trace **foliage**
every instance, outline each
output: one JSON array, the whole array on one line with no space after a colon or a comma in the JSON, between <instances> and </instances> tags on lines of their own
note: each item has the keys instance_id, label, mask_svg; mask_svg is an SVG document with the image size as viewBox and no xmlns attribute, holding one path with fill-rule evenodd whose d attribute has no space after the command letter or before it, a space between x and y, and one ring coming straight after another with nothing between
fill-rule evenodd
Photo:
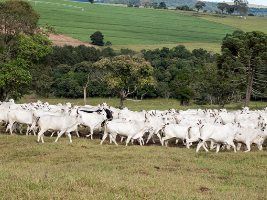
<instances>
[{"instance_id":1,"label":"foliage","mask_svg":"<svg viewBox=\"0 0 267 200\"><path fill-rule=\"evenodd\" d=\"M195 86L199 71L205 64L210 63L214 63L216 59L216 55L211 54L203 49L195 49L192 53L183 46L178 46L172 49L165 48L147 51L143 51L144 58L150 62L155 69L155 77L158 83L155 91L154 91L156 95L167 98L171 97L180 99L183 105L186 105L190 102L188 101L193 99L197 93L196 86Z\"/></svg>"},{"instance_id":2,"label":"foliage","mask_svg":"<svg viewBox=\"0 0 267 200\"><path fill-rule=\"evenodd\" d=\"M39 16L33 9L29 3L24 1L20 1L14 0L16 1L8 1L0 2L0 23L1 21L0 30L0 34L3 38L5 45L8 45L14 38L20 34L24 33L27 34L33 34L37 27L37 23L39 18Z\"/></svg>"},{"instance_id":3,"label":"foliage","mask_svg":"<svg viewBox=\"0 0 267 200\"><path fill-rule=\"evenodd\" d=\"M219 3L218 2L217 7L220 11L221 9L222 15L226 9L227 11L227 9L229 5L228 4L223 2L224 3Z\"/></svg>"},{"instance_id":4,"label":"foliage","mask_svg":"<svg viewBox=\"0 0 267 200\"><path fill-rule=\"evenodd\" d=\"M95 67L104 71L103 79L109 87L110 89L115 91L120 96L121 102L120 107L123 107L123 101L130 95L134 93L137 89L141 89L148 85L152 85L155 84L153 73L153 69L149 62L147 62L143 59L135 57L125 56L118 56L109 59L105 58L94 64Z\"/></svg>"},{"instance_id":5,"label":"foliage","mask_svg":"<svg viewBox=\"0 0 267 200\"><path fill-rule=\"evenodd\" d=\"M218 69L221 77L224 77L225 84L224 85L224 90L228 90L236 93L238 92L246 96L246 106L248 104L252 95L256 97L266 97L267 95L262 89L266 86L267 74L266 68L267 64L267 35L261 32L248 32L236 31L232 34L228 34L223 40L222 45L222 54L218 60ZM224 94L229 97L232 94Z\"/></svg>"},{"instance_id":6,"label":"foliage","mask_svg":"<svg viewBox=\"0 0 267 200\"><path fill-rule=\"evenodd\" d=\"M16 99L20 97L27 92L28 86L30 85L31 77L30 73L27 69L27 63L22 59L17 59L4 63L0 63L0 99L3 100L7 100L10 98L14 98Z\"/></svg>"},{"instance_id":7,"label":"foliage","mask_svg":"<svg viewBox=\"0 0 267 200\"><path fill-rule=\"evenodd\" d=\"M31 36L23 35L19 35L17 39L17 45L14 51L17 58L20 58L32 63L36 63L39 62L52 52L51 41L45 36L40 34L36 34Z\"/></svg>"},{"instance_id":8,"label":"foliage","mask_svg":"<svg viewBox=\"0 0 267 200\"><path fill-rule=\"evenodd\" d=\"M189 11L193 11L194 10L187 5L182 5L184 6L177 6L176 9L177 10Z\"/></svg>"},{"instance_id":9,"label":"foliage","mask_svg":"<svg viewBox=\"0 0 267 200\"><path fill-rule=\"evenodd\" d=\"M196 2L195 7L199 13L199 10L204 8L206 6L205 2L201 1L197 1L199 2Z\"/></svg>"},{"instance_id":10,"label":"foliage","mask_svg":"<svg viewBox=\"0 0 267 200\"><path fill-rule=\"evenodd\" d=\"M99 46L104 46L104 35L99 31L97 31L90 36L92 43L93 44Z\"/></svg>"},{"instance_id":11,"label":"foliage","mask_svg":"<svg viewBox=\"0 0 267 200\"><path fill-rule=\"evenodd\" d=\"M40 78L40 74L36 74L37 68L45 59L48 54L52 52L51 43L47 37L38 33L37 24L39 16L33 9L29 3L22 1L8 1L4 2L0 2L0 19L1 23L0 28L0 57L2 58L0 63L1 67L1 76L0 93L1 99L14 98L19 98L35 85L36 85L37 81L36 79L32 79L32 76L38 75Z\"/></svg>"},{"instance_id":12,"label":"foliage","mask_svg":"<svg viewBox=\"0 0 267 200\"><path fill-rule=\"evenodd\" d=\"M160 2L157 8L160 9L167 9L166 3L164 2Z\"/></svg>"}]
</instances>

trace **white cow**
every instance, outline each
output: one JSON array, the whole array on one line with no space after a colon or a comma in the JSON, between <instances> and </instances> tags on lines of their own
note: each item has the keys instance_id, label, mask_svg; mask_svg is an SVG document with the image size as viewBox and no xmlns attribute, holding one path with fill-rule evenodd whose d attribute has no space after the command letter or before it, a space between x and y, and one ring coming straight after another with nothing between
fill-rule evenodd
<instances>
[{"instance_id":1,"label":"white cow","mask_svg":"<svg viewBox=\"0 0 267 200\"><path fill-rule=\"evenodd\" d=\"M51 130L55 131L59 131L59 133L55 141L56 143L60 137L61 137L65 132L68 136L71 144L72 142L70 131L71 132L76 130L78 125L82 123L82 120L81 115L76 114L78 115L74 116L71 116L67 115L63 116L45 115L41 117L37 120L37 123L40 129L38 136L37 142L39 142L41 138L42 143L44 143L44 141L43 136L46 131Z\"/></svg>"},{"instance_id":2,"label":"white cow","mask_svg":"<svg viewBox=\"0 0 267 200\"><path fill-rule=\"evenodd\" d=\"M202 146L207 152L208 150L205 146L206 141L210 141L210 140L217 144L216 153L219 152L220 146L222 144L230 145L230 146L234 148L234 152L236 152L236 147L234 143L234 141L235 135L237 131L237 127L235 125L229 124L224 125L212 124L205 124L200 126L200 141L197 146L196 152L198 152Z\"/></svg>"},{"instance_id":3,"label":"white cow","mask_svg":"<svg viewBox=\"0 0 267 200\"><path fill-rule=\"evenodd\" d=\"M235 136L235 141L239 143L238 144L237 149L240 150L242 144L245 144L247 148L248 149L244 152L248 152L251 151L251 144L256 144L259 150L262 150L262 145L264 141L267 137L266 131L264 130L252 128L240 128Z\"/></svg>"},{"instance_id":4,"label":"white cow","mask_svg":"<svg viewBox=\"0 0 267 200\"><path fill-rule=\"evenodd\" d=\"M104 128L104 134L100 144L103 144L104 141L108 135L109 135L112 141L117 145L118 145L116 141L116 136L119 135L126 137L127 137L126 142L126 147L131 140L132 139L139 139L141 145L142 138L145 132L149 131L150 127L149 128L149 123L146 121L139 121L135 120L127 121L122 121L116 120L114 121L109 121L105 123Z\"/></svg>"},{"instance_id":5,"label":"white cow","mask_svg":"<svg viewBox=\"0 0 267 200\"><path fill-rule=\"evenodd\" d=\"M188 134L189 126L184 126L177 124L168 124L163 128L164 138L163 136L161 140L162 142L162 147L165 143L166 147L168 145L164 142L170 139L174 138L178 139L175 141L178 142L177 140L182 139L180 140L186 141L186 147L189 148L189 143L187 143L188 139L189 139Z\"/></svg>"},{"instance_id":6,"label":"white cow","mask_svg":"<svg viewBox=\"0 0 267 200\"><path fill-rule=\"evenodd\" d=\"M101 127L102 123L106 120L110 120L113 118L112 113L110 110L106 109L99 110L93 111L91 111L79 109L77 112L82 115L82 125L89 127L90 130L90 134L85 137L87 137L91 136L91 139L93 139L93 134L94 130L102 128Z\"/></svg>"}]
</instances>

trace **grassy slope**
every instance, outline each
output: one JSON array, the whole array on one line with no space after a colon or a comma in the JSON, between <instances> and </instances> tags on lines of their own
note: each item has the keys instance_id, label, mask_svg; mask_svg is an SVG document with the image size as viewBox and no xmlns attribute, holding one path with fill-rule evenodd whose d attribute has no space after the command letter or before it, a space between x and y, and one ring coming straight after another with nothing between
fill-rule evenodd
<instances>
[{"instance_id":1,"label":"grassy slope","mask_svg":"<svg viewBox=\"0 0 267 200\"><path fill-rule=\"evenodd\" d=\"M216 22L222 24L229 25L240 29L247 32L254 31L261 31L265 33L267 33L267 18L265 17L250 17L248 16L246 20L239 18L235 16L227 16L223 18L217 16L211 15L203 15L199 18L208 20L214 22Z\"/></svg>"},{"instance_id":2,"label":"grassy slope","mask_svg":"<svg viewBox=\"0 0 267 200\"><path fill-rule=\"evenodd\" d=\"M100 147L98 139L92 140L74 138L72 146L68 144L67 138L61 138L58 144L53 143L54 138L45 137L45 144L37 144L34 136L14 136L0 135L0 156L1 160L0 167L0 193L1 199L265 199L267 195L266 185L267 181L267 161L266 146L263 152L257 151L247 153L241 152L235 153L231 152L205 153L196 154L194 149L188 150L184 148L152 146L133 146L125 147L121 145L117 147L106 143Z\"/></svg>"},{"instance_id":3,"label":"grassy slope","mask_svg":"<svg viewBox=\"0 0 267 200\"><path fill-rule=\"evenodd\" d=\"M85 3L78 3L60 0L49 0L53 3L44 3L48 1L43 0L37 3L32 3L35 9L40 13L41 17L40 24L43 25L46 23L55 26L58 31L84 41L88 41L90 34L97 30L102 31L105 36L105 41L110 40L113 44L115 48L124 47L125 46L136 49L140 49L139 44L143 48L149 47L158 46L173 46L180 42L188 45L192 44L197 47L203 47L207 46L208 49L218 48L215 44L219 44L222 38L228 33L232 32L235 28L217 23L178 13L162 10L128 8L103 5L93 5ZM67 7L71 5L76 7Z\"/></svg>"},{"instance_id":4,"label":"grassy slope","mask_svg":"<svg viewBox=\"0 0 267 200\"><path fill-rule=\"evenodd\" d=\"M180 102L178 100L172 99L162 99L158 98L160 99L147 99L140 101L125 101L125 106L132 110L138 111L143 110L150 110L154 109L165 110L173 108L175 109L179 109L200 108L219 108L219 106L217 105L209 105L201 106L194 104L191 105L187 107L180 106ZM115 98L90 98L89 96L87 103L91 105L96 105L105 102L109 105L117 107L119 104L119 99ZM71 102L72 104L77 105L83 105L83 99L70 99L60 98L62 99L56 98L46 98L42 99L38 98L44 102L48 102L52 104L63 103ZM251 102L250 104L250 108L253 109L259 109L267 107L267 102ZM19 101L22 103L27 103L37 101L37 99L33 97L30 96L26 96ZM228 109L239 109L242 107L242 103L236 103L234 104L229 104L225 106Z\"/></svg>"}]
</instances>

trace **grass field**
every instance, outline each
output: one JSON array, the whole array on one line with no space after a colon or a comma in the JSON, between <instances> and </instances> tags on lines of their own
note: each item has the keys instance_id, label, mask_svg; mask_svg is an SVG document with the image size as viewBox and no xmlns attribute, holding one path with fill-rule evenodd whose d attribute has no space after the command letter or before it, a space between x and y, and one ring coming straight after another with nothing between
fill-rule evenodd
<instances>
[{"instance_id":1,"label":"grass field","mask_svg":"<svg viewBox=\"0 0 267 200\"><path fill-rule=\"evenodd\" d=\"M89 36L95 31L100 30L105 36L106 41L111 41L115 48L126 47L137 50L145 48L147 44L149 48L167 46L173 46L178 44L185 44L192 48L191 45L195 47L206 47L211 50L214 46L218 50L219 43L226 33L230 33L237 28L203 19L192 16L185 15L181 13L163 10L145 9L129 8L113 6L75 2L63 0L51 0L47 1L41 0L38 1L30 1L33 6L40 14L40 25L48 24L54 26L58 32L62 33L87 42L89 41Z\"/></svg>"},{"instance_id":2,"label":"grass field","mask_svg":"<svg viewBox=\"0 0 267 200\"><path fill-rule=\"evenodd\" d=\"M141 101L133 101L129 100L125 101L125 106L132 110L136 111L145 110L152 110L154 109L163 110L172 109L170 108L185 110L185 109L196 108L211 108L216 109L221 107L217 105L197 105L193 103L192 102L190 106L181 106L179 101L175 99L163 99L160 98L156 99L145 99ZM35 102L38 100L52 104L65 103L69 102L73 104L74 105L83 105L83 99L77 99L55 98L38 98L34 96L28 95L30 96L25 96L18 102L21 103L26 103ZM120 106L119 105L119 99L115 98L89 98L91 97L87 98L87 104L92 105L97 105L101 103L105 102L109 105L116 107ZM261 109L267 107L267 102L251 102L250 104L250 108L253 109ZM225 106L225 108L232 110L241 109L243 105L242 103L233 103Z\"/></svg>"},{"instance_id":3,"label":"grass field","mask_svg":"<svg viewBox=\"0 0 267 200\"><path fill-rule=\"evenodd\" d=\"M267 149L265 143L263 151L259 151L254 147L250 153L227 151L223 151L217 154L213 152L206 153L202 151L198 154L195 153L195 147L189 150L180 145L179 146L163 147L158 144L145 146L132 145L125 147L123 143L118 146L111 145L106 141L103 145L99 145L100 140L96 135L94 140L73 137L73 143L69 145L67 137L61 137L58 143L54 143L55 138L45 137L45 144L37 144L35 136L11 135L4 134L4 127L0 128L0 171L0 199L132 199L249 199L266 199L267 193ZM127 101L126 105L132 110L151 109L157 109L180 108L178 100L154 99L137 102ZM93 105L104 102L114 106L118 105L118 99L88 98L89 103ZM64 103L69 102L82 105L83 99L75 99L77 100L49 98L51 99L40 99L54 104L60 102ZM251 107L256 108L264 107L267 103L252 102ZM20 102L29 102L37 100L32 96L23 97ZM234 109L242 105L233 104L226 107ZM79 135L83 136L87 134L86 130L82 129ZM182 109L192 108L199 106L193 105Z\"/></svg>"},{"instance_id":4,"label":"grass field","mask_svg":"<svg viewBox=\"0 0 267 200\"><path fill-rule=\"evenodd\" d=\"M105 41L111 41L114 49L129 48L138 51L142 49L152 49L165 46L172 47L178 44L183 44L191 50L195 48L203 48L217 52L219 52L221 39L228 33L230 33L237 29L248 31L257 30L267 32L267 22L266 18L256 17L250 17L246 20L228 16L223 18L214 15L198 14L191 12L183 12L164 10L130 8L118 6L104 5L76 2L65 0L48 0L50 1L41 0L37 1L29 0L35 9L39 12L41 17L40 21L40 25L44 25L47 23L55 27L57 31L85 42L89 42L89 36L95 31L100 30L105 36Z\"/></svg>"},{"instance_id":5,"label":"grass field","mask_svg":"<svg viewBox=\"0 0 267 200\"><path fill-rule=\"evenodd\" d=\"M100 146L99 139L92 140L74 137L72 145L68 144L68 139L63 137L57 144L53 142L55 138L45 137L45 144L37 144L35 136L9 135L0 134L0 199L127 199L246 199L266 199L267 193L267 159L266 146L262 152L254 150L249 153L240 152L236 153L232 152L208 153L203 152L196 154L194 149L189 150L182 147L141 146L133 145L126 147L122 145L117 146L106 143Z\"/></svg>"}]
</instances>

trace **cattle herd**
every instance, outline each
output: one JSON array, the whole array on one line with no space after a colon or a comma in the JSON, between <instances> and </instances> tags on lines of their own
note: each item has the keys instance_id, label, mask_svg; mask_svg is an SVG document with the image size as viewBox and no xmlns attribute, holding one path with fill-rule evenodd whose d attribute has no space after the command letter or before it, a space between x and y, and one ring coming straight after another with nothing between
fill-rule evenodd
<instances>
[{"instance_id":1,"label":"cattle herd","mask_svg":"<svg viewBox=\"0 0 267 200\"><path fill-rule=\"evenodd\" d=\"M75 132L79 138L79 130L83 127L87 127L87 133L86 137L93 139L93 135L97 133L102 135L101 144L108 138L111 143L117 144L118 139L122 142L126 139L126 145L136 142L142 145L148 144L150 141L154 143L159 142L162 146L167 145L170 140L174 139L176 144L180 141L188 148L194 144L197 153L202 148L206 151L216 149L216 152L223 148L230 150L232 147L235 152L240 149L243 143L245 146L245 152L251 151L251 145L255 144L259 150L262 150L264 142L267 137L267 109L251 111L247 106L241 110L229 111L225 109L216 110L206 109L189 109L184 111L172 109L164 111L155 110L135 112L126 108L119 109L109 106L105 103L95 106L73 106L69 103L63 104L51 105L40 101L27 104L16 104L12 99L7 102L0 102L0 122L6 126L6 131L12 134L16 131L22 132L27 126L26 135L32 134L37 135L37 141L44 143L44 133L58 134L55 143L65 133L69 138L70 143L72 142L71 133Z\"/></svg>"}]
</instances>

